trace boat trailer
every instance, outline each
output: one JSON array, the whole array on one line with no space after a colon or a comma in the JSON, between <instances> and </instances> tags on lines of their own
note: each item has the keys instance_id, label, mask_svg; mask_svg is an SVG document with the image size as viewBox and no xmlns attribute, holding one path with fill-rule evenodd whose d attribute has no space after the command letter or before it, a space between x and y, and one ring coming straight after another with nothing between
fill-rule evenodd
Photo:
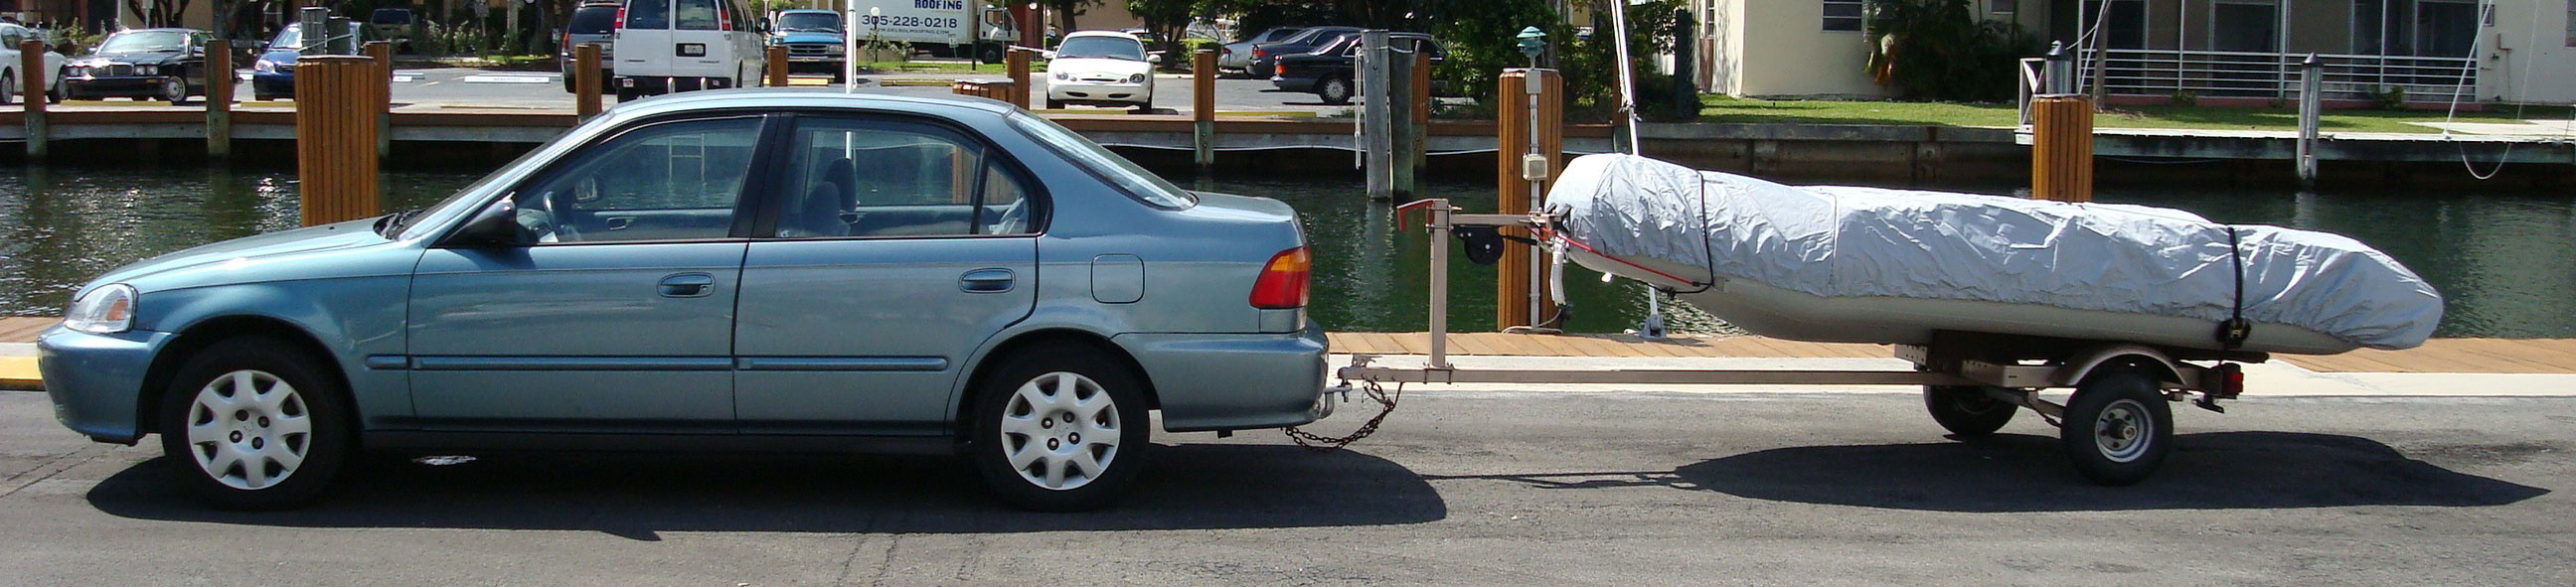
<instances>
[{"instance_id":1,"label":"boat trailer","mask_svg":"<svg viewBox=\"0 0 2576 587\"><path fill-rule=\"evenodd\" d=\"M1445 198L1408 202L1396 210L1399 225L1416 209L1425 213L1430 242L1429 355L1424 367L1377 366L1375 355L1354 355L1351 364L1335 371L1343 398L1357 386L1386 409L1350 437L1326 438L1291 430L1300 443L1341 446L1366 435L1392 410L1403 384L1452 384L1921 385L1932 418L1961 440L1992 435L2024 407L2060 429L2065 450L2086 478L2105 485L2130 485L2150 476L2170 449L2173 426L2169 403L2188 400L2205 409L2223 413L2218 401L2237 398L2243 387L2241 364L2266 361L2266 353L2175 348L2114 341L2076 340L1966 332L1941 332L1926 344L1893 344L1893 356L1913 363L1913 370L1638 369L1574 370L1461 368L1448 363L1447 334L1449 239L1465 226L1479 239L1502 239L1494 229L1516 226L1540 235L1553 234L1549 215L1461 214ZM1559 258L1552 280L1561 279L1563 239L1524 241ZM2065 405L2041 398L2040 391L2055 388L2075 389ZM1383 384L1398 385L1396 396L1383 392Z\"/></svg>"}]
</instances>

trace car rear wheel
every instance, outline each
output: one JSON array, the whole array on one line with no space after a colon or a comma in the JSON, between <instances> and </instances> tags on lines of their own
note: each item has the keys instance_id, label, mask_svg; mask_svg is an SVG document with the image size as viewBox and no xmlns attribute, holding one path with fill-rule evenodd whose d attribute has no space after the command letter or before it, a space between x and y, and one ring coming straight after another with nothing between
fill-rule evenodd
<instances>
[{"instance_id":1,"label":"car rear wheel","mask_svg":"<svg viewBox=\"0 0 2576 587\"><path fill-rule=\"evenodd\" d=\"M1336 76L1326 78L1318 82L1316 93L1323 102L1330 105L1342 105L1349 104L1354 93L1351 81L1344 77Z\"/></svg>"},{"instance_id":2,"label":"car rear wheel","mask_svg":"<svg viewBox=\"0 0 2576 587\"><path fill-rule=\"evenodd\" d=\"M18 95L23 91L19 86L14 72L0 72L0 105L14 104Z\"/></svg>"},{"instance_id":3,"label":"car rear wheel","mask_svg":"<svg viewBox=\"0 0 2576 587\"><path fill-rule=\"evenodd\" d=\"M1122 362L1092 347L1077 345L1041 345L1007 355L985 378L970 417L969 459L986 486L1003 501L1015 507L1044 511L1079 511L1099 508L1115 501L1136 478L1150 450L1149 426L1140 383Z\"/></svg>"},{"instance_id":4,"label":"car rear wheel","mask_svg":"<svg viewBox=\"0 0 2576 587\"><path fill-rule=\"evenodd\" d=\"M209 346L188 359L163 394L159 430L165 454L189 491L217 508L260 510L291 508L310 502L326 489L350 455L354 433L341 386L318 360L284 343L264 338L237 338Z\"/></svg>"},{"instance_id":5,"label":"car rear wheel","mask_svg":"<svg viewBox=\"0 0 2576 587\"><path fill-rule=\"evenodd\" d=\"M999 45L986 45L978 51L980 60L986 64L1001 64L1004 60L1004 48Z\"/></svg>"}]
</instances>

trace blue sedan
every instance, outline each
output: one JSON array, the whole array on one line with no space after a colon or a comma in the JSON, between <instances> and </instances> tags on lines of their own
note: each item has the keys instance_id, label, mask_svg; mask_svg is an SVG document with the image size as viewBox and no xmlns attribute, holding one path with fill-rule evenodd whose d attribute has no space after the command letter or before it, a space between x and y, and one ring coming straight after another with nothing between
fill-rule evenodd
<instances>
[{"instance_id":1,"label":"blue sedan","mask_svg":"<svg viewBox=\"0 0 2576 587\"><path fill-rule=\"evenodd\" d=\"M1325 337L1305 313L1309 256L1293 210L1278 200L1183 191L1058 125L998 102L772 88L693 93L623 104L428 209L256 236L190 249L114 270L79 289L63 323L40 335L40 366L61 422L96 441L131 444L155 432L182 482L220 508L288 508L317 498L360 449L414 452L488 448L820 450L954 448L1004 503L1039 510L1077 510L1109 504L1151 458L1149 410L1168 432L1279 428L1323 418Z\"/></svg>"}]
</instances>

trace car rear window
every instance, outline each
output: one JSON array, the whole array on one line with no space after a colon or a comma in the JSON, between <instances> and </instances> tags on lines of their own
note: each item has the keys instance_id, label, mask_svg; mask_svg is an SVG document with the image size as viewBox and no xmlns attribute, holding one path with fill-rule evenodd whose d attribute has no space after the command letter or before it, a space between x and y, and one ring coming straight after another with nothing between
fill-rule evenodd
<instances>
[{"instance_id":1,"label":"car rear window","mask_svg":"<svg viewBox=\"0 0 2576 587\"><path fill-rule=\"evenodd\" d=\"M715 30L719 28L719 9L716 0L678 0L674 30Z\"/></svg>"},{"instance_id":2,"label":"car rear window","mask_svg":"<svg viewBox=\"0 0 2576 587\"><path fill-rule=\"evenodd\" d=\"M574 12L567 27L569 34L588 35L609 34L613 32L617 7L593 5L580 8Z\"/></svg>"},{"instance_id":3,"label":"car rear window","mask_svg":"<svg viewBox=\"0 0 2576 587\"><path fill-rule=\"evenodd\" d=\"M627 3L625 29L668 29L670 21L668 0L634 0Z\"/></svg>"},{"instance_id":4,"label":"car rear window","mask_svg":"<svg viewBox=\"0 0 2576 587\"><path fill-rule=\"evenodd\" d=\"M1090 140L1051 121L1016 110L1006 119L1023 133L1134 198L1152 206L1170 209L1186 208L1197 204L1196 198L1189 193Z\"/></svg>"}]
</instances>

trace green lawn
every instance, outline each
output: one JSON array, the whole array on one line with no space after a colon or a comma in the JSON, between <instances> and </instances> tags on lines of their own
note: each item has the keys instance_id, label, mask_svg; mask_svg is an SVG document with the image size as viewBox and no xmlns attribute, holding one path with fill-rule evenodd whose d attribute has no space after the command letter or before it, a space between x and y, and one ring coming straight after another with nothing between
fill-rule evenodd
<instances>
[{"instance_id":1,"label":"green lawn","mask_svg":"<svg viewBox=\"0 0 2576 587\"><path fill-rule=\"evenodd\" d=\"M1704 95L1700 121L1741 123L1814 123L2010 127L2018 122L2014 104L1977 104L1863 101L1739 99L1720 95ZM2166 106L2131 106L2096 115L2096 127L2267 130L2297 130L2295 108L2234 108ZM2330 132L2371 132L2438 133L2439 129L2410 123L2444 121L2443 111L2328 110L2320 119L2321 129ZM2510 122L2516 120L2513 106L2492 106L2485 112L2460 112L2458 120L2466 122ZM2567 106L2534 106L2523 109L2523 119L2565 119L2571 114Z\"/></svg>"}]
</instances>

